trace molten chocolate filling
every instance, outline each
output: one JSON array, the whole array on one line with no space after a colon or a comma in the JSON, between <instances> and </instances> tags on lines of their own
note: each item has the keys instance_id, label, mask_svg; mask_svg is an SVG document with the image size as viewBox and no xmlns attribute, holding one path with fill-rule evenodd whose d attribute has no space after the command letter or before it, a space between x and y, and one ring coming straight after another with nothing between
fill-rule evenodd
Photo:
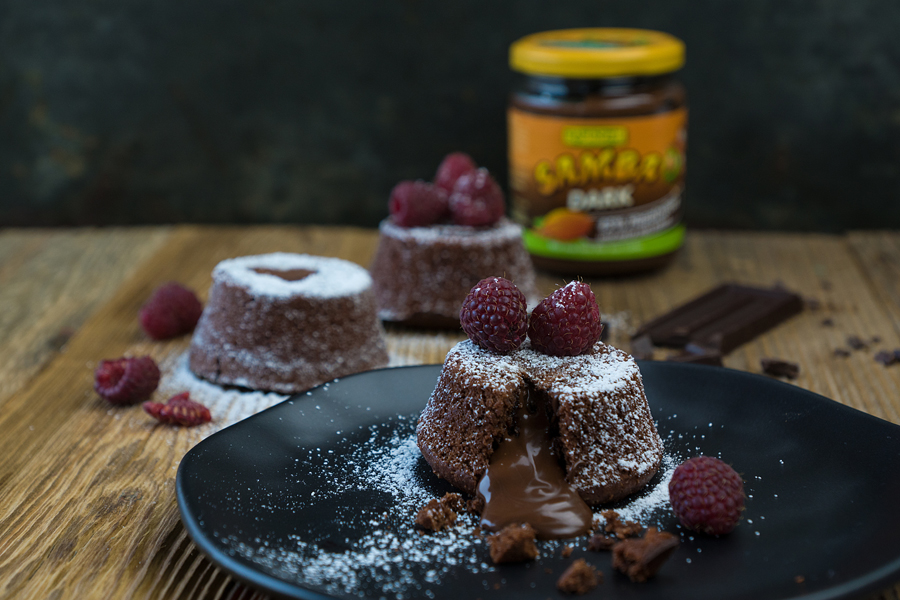
<instances>
[{"instance_id":1,"label":"molten chocolate filling","mask_svg":"<svg viewBox=\"0 0 900 600\"><path fill-rule=\"evenodd\" d=\"M287 281L299 281L317 272L304 269L277 270L259 267L252 270L258 273L273 275Z\"/></svg>"},{"instance_id":2,"label":"molten chocolate filling","mask_svg":"<svg viewBox=\"0 0 900 600\"><path fill-rule=\"evenodd\" d=\"M525 405L519 407L517 414L517 435L506 435L493 454L488 469L479 483L477 492L485 501L481 522L482 527L489 531L498 531L508 524L529 523L535 530L539 539L556 539L573 537L584 534L590 530L593 516L591 510L578 494L565 480L565 473L551 445L551 426L543 395L532 390Z\"/></svg>"}]
</instances>

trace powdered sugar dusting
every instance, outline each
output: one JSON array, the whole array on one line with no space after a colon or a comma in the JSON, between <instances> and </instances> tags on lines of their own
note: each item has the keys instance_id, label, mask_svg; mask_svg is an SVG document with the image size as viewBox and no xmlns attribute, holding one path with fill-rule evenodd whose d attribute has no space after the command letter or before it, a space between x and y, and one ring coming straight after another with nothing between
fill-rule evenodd
<instances>
[{"instance_id":1,"label":"powdered sugar dusting","mask_svg":"<svg viewBox=\"0 0 900 600\"><path fill-rule=\"evenodd\" d=\"M455 527L440 533L423 535L412 527L417 510L437 495L436 480L418 450L414 430L417 415L406 415L368 428L360 436L344 438L340 450L313 448L297 459L298 465L315 464L320 486L309 494L282 501L301 519L298 529L303 529L303 516L329 506L330 530L338 532L319 542L315 523L309 523L310 532L291 532L278 539L259 539L251 545L242 536L223 532L217 537L228 553L250 561L272 575L320 593L354 597L397 598L433 598L445 595L444 581L458 587L460 580L503 570L490 562L486 540L477 532L478 518L463 513ZM656 477L642 493L614 507L623 519L640 520L645 525L661 525L669 514L667 484L675 461L667 460L665 473ZM540 555L534 566L536 573L558 565L555 558L566 544L586 551L588 536L573 539L538 542ZM600 526L605 522L598 507L594 514ZM301 465L295 477L306 478L306 470ZM370 499L361 506L358 498Z\"/></svg>"},{"instance_id":2,"label":"powdered sugar dusting","mask_svg":"<svg viewBox=\"0 0 900 600\"><path fill-rule=\"evenodd\" d=\"M203 430L205 437L220 429L224 428L285 400L289 397L281 394L222 387L202 380L192 373L188 367L188 353L185 352L161 363L161 378L158 390L164 399L185 391L189 392L192 399L209 408L214 421Z\"/></svg>"},{"instance_id":3,"label":"powdered sugar dusting","mask_svg":"<svg viewBox=\"0 0 900 600\"><path fill-rule=\"evenodd\" d=\"M502 218L497 224L491 227L474 227L450 224L431 225L426 227L400 227L388 219L383 220L379 227L381 233L397 239L411 239L420 243L438 240L451 240L459 245L473 244L480 247L494 243L507 243L511 240L520 240L522 235L522 227L506 218Z\"/></svg>"},{"instance_id":4,"label":"powdered sugar dusting","mask_svg":"<svg viewBox=\"0 0 900 600\"><path fill-rule=\"evenodd\" d=\"M561 373L560 383L554 388L560 393L571 396L595 395L616 391L640 375L637 365L630 356L619 350L598 342L594 354L560 357L547 355L532 349L529 340L519 349L507 355L501 355L482 349L469 340L463 340L450 351L465 362L467 372L476 378L491 382L497 382L507 379L506 372L525 370L539 377L553 373Z\"/></svg>"},{"instance_id":5,"label":"powdered sugar dusting","mask_svg":"<svg viewBox=\"0 0 900 600\"><path fill-rule=\"evenodd\" d=\"M301 295L309 297L330 298L358 294L370 287L372 282L367 270L351 262L337 258L278 252L269 254L239 257L222 261L213 270L213 279L224 278L236 284L248 287L255 295L278 297L286 297ZM290 281L273 274L257 272L253 269L267 269L275 271L308 270L311 274L299 280Z\"/></svg>"}]
</instances>

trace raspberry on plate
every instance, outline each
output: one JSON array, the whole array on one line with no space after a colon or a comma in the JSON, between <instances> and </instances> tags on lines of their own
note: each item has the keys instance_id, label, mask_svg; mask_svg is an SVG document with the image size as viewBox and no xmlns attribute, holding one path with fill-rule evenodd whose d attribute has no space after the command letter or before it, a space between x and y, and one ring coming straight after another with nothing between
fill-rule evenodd
<instances>
[{"instance_id":1,"label":"raspberry on plate","mask_svg":"<svg viewBox=\"0 0 900 600\"><path fill-rule=\"evenodd\" d=\"M413 181L407 180L399 183L392 189L389 202L389 211L393 222L402 227L415 227L432 225L445 217L448 212L448 199L447 192L441 188L421 180Z\"/></svg>"},{"instance_id":2,"label":"raspberry on plate","mask_svg":"<svg viewBox=\"0 0 900 600\"><path fill-rule=\"evenodd\" d=\"M198 322L203 309L200 301L194 292L178 283L174 282L169 282L157 288L148 301L144 304L139 313L139 319L143 329L152 339L159 340L169 339L191 332Z\"/></svg>"},{"instance_id":3,"label":"raspberry on plate","mask_svg":"<svg viewBox=\"0 0 900 600\"><path fill-rule=\"evenodd\" d=\"M600 320L600 312L594 295L588 283L573 281L563 287L558 289L540 303L532 312L528 333L533 348L542 353L557 356L573 356L581 354L591 348L600 338L603 326Z\"/></svg>"},{"instance_id":4,"label":"raspberry on plate","mask_svg":"<svg viewBox=\"0 0 900 600\"><path fill-rule=\"evenodd\" d=\"M154 360L148 356L132 358L127 357L111 360L102 360L96 369L94 388L99 395L111 403L120 405L127 404L132 404L148 398L157 387L160 379L160 371Z\"/></svg>"},{"instance_id":5,"label":"raspberry on plate","mask_svg":"<svg viewBox=\"0 0 900 600\"><path fill-rule=\"evenodd\" d=\"M675 513L685 528L712 535L723 535L733 530L739 520L744 507L743 481L738 473L728 464L716 458L707 456L697 456L686 461L676 468L669 483L670 502Z\"/></svg>"},{"instance_id":6,"label":"raspberry on plate","mask_svg":"<svg viewBox=\"0 0 900 600\"><path fill-rule=\"evenodd\" d=\"M455 184L461 175L477 170L477 166L469 155L463 152L455 152L447 155L440 164L436 173L434 180L435 185L450 194L453 190Z\"/></svg>"},{"instance_id":7,"label":"raspberry on plate","mask_svg":"<svg viewBox=\"0 0 900 600\"><path fill-rule=\"evenodd\" d=\"M486 169L482 168L461 175L455 185L449 201L452 222L458 225L477 226L486 226L495 224L505 213L505 203L503 193L499 186Z\"/></svg>"},{"instance_id":8,"label":"raspberry on plate","mask_svg":"<svg viewBox=\"0 0 900 600\"><path fill-rule=\"evenodd\" d=\"M162 423L185 426L193 426L206 423L211 421L211 414L207 407L191 399L188 392L182 392L169 399L166 403L154 402L144 402L142 406L145 411Z\"/></svg>"},{"instance_id":9,"label":"raspberry on plate","mask_svg":"<svg viewBox=\"0 0 900 600\"><path fill-rule=\"evenodd\" d=\"M527 309L525 296L512 282L502 277L490 277L482 280L472 288L463 303L460 312L460 322L464 331L474 343L484 349L501 353L508 353L518 348L524 340L527 332Z\"/></svg>"}]
</instances>

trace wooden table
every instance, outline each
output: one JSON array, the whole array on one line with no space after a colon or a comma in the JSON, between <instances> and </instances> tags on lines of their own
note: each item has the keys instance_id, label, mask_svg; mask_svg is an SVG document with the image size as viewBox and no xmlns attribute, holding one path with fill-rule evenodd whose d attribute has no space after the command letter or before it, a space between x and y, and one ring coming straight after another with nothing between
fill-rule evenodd
<instances>
[{"instance_id":1,"label":"wooden table","mask_svg":"<svg viewBox=\"0 0 900 600\"><path fill-rule=\"evenodd\" d=\"M223 258L274 251L302 252L341 257L367 266L378 239L375 231L346 228L292 227L177 227L158 228L0 231L0 463L0 598L249 598L262 596L233 580L197 551L180 523L174 492L175 471L184 452L222 425L222 421L194 429L157 426L138 407L113 408L92 392L93 370L100 359L147 353L166 366L187 349L189 338L157 343L143 335L135 315L157 284L176 279L206 296L213 266ZM876 350L900 348L900 232L856 232L846 236L692 231L675 264L663 272L633 277L591 281L602 311L613 322L611 343L627 348L633 327L720 283L731 281L763 285L783 284L813 301L805 312L726 356L725 364L732 368L759 373L761 356L798 361L801 370L795 384L890 421L900 424L900 364L886 367L873 360ZM392 364L438 363L461 335L388 328L388 341ZM850 335L881 340L842 359L834 355ZM542 273L539 283L547 294L565 279ZM877 596L897 600L900 585Z\"/></svg>"}]
</instances>

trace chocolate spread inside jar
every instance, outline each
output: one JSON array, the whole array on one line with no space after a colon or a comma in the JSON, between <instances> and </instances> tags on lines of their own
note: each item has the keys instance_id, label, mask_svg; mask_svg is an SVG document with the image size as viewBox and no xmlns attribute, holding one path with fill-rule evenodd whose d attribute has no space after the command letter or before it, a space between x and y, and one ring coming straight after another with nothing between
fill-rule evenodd
<instances>
[{"instance_id":1,"label":"chocolate spread inside jar","mask_svg":"<svg viewBox=\"0 0 900 600\"><path fill-rule=\"evenodd\" d=\"M681 202L684 185L687 111L685 90L672 74L684 63L684 43L668 34L645 30L600 28L550 31L524 37L510 47L510 66L522 75L508 106L510 186L514 218L526 226L524 242L538 268L579 275L617 274L659 267L669 262L684 240L684 227L681 221Z\"/></svg>"},{"instance_id":2,"label":"chocolate spread inside jar","mask_svg":"<svg viewBox=\"0 0 900 600\"><path fill-rule=\"evenodd\" d=\"M477 492L485 501L481 522L482 527L489 531L498 531L508 524L528 523L533 527L539 539L558 539L579 536L591 530L592 511L565 479L564 470L552 448L550 421L542 394L532 392L524 406L518 408L515 435L506 436L494 452L487 470L479 483Z\"/></svg>"}]
</instances>

